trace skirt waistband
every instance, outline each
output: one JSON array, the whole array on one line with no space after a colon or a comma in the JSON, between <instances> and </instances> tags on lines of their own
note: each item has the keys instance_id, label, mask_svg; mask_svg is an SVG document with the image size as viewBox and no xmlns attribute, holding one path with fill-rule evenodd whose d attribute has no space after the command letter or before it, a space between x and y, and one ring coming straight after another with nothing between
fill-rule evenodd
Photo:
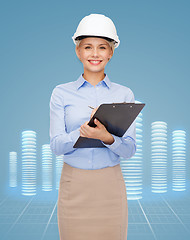
<instances>
[{"instance_id":1,"label":"skirt waistband","mask_svg":"<svg viewBox=\"0 0 190 240\"><path fill-rule=\"evenodd\" d=\"M122 173L120 164L118 164L112 167L107 167L99 169L82 169L73 167L70 165L64 162L63 167L63 175L73 177L76 179L83 180L81 179L95 178L95 179L100 178L111 178L115 177L118 179L122 179L123 181L123 175Z\"/></svg>"}]
</instances>

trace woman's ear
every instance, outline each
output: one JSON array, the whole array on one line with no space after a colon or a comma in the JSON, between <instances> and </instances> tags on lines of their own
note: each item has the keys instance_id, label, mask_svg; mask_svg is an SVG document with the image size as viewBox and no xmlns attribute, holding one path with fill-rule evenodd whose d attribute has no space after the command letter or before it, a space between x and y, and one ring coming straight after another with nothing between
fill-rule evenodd
<instances>
[{"instance_id":1,"label":"woman's ear","mask_svg":"<svg viewBox=\"0 0 190 240\"><path fill-rule=\"evenodd\" d=\"M111 50L111 53L109 57L109 61L112 57L113 55L113 50Z\"/></svg>"},{"instance_id":2,"label":"woman's ear","mask_svg":"<svg viewBox=\"0 0 190 240\"><path fill-rule=\"evenodd\" d=\"M112 58L114 52L112 48L111 47L110 59Z\"/></svg>"},{"instance_id":3,"label":"woman's ear","mask_svg":"<svg viewBox=\"0 0 190 240\"><path fill-rule=\"evenodd\" d=\"M75 51L78 58L80 59L79 46L76 46Z\"/></svg>"}]
</instances>

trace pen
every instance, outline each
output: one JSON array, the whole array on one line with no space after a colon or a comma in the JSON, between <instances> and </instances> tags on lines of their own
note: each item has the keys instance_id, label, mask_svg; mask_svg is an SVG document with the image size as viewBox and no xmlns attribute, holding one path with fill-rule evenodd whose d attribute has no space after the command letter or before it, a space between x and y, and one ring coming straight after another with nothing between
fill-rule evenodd
<instances>
[{"instance_id":1,"label":"pen","mask_svg":"<svg viewBox=\"0 0 190 240\"><path fill-rule=\"evenodd\" d=\"M94 109L94 107L88 106L89 107L92 109Z\"/></svg>"}]
</instances>

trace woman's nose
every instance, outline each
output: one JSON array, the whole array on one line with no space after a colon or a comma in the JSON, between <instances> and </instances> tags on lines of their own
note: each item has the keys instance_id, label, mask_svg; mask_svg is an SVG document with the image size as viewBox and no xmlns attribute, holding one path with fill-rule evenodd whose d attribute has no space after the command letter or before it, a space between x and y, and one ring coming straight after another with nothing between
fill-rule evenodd
<instances>
[{"instance_id":1,"label":"woman's nose","mask_svg":"<svg viewBox=\"0 0 190 240\"><path fill-rule=\"evenodd\" d=\"M92 54L92 55L97 57L98 55L98 50L95 48L94 47Z\"/></svg>"}]
</instances>

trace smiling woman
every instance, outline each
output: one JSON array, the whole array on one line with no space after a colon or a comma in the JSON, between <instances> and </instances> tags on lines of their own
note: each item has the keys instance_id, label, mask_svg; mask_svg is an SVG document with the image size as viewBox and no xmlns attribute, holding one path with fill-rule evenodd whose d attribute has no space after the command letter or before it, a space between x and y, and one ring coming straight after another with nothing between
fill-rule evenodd
<instances>
[{"instance_id":1,"label":"smiling woman","mask_svg":"<svg viewBox=\"0 0 190 240\"><path fill-rule=\"evenodd\" d=\"M125 184L120 165L120 156L129 159L135 154L136 148L136 133L135 122L131 125L123 136L119 137L109 133L104 125L100 121L95 121L96 127L91 127L87 124L102 103L125 102L135 102L134 95L130 88L110 81L107 74L104 73L105 68L110 59L113 57L114 49L118 47L120 43L115 26L111 19L101 14L91 14L82 19L72 39L76 45L75 50L77 56L83 65L84 71L77 80L58 85L53 91L50 102L50 145L53 152L57 155L64 154L64 163L60 181L57 210L58 218L58 227L61 240L104 240L108 239L115 240L127 240L128 214L127 196ZM104 147L94 148L72 148L79 137L98 139L102 142ZM94 107L93 111L88 107L89 105Z\"/></svg>"},{"instance_id":2,"label":"smiling woman","mask_svg":"<svg viewBox=\"0 0 190 240\"><path fill-rule=\"evenodd\" d=\"M80 45L79 43L76 47L76 53L79 59L83 64L84 69L84 73L83 77L94 86L104 78L104 70L106 65L111 58L113 54L112 48L110 46L107 40L103 39L104 38L92 37L87 37L80 40Z\"/></svg>"}]
</instances>

